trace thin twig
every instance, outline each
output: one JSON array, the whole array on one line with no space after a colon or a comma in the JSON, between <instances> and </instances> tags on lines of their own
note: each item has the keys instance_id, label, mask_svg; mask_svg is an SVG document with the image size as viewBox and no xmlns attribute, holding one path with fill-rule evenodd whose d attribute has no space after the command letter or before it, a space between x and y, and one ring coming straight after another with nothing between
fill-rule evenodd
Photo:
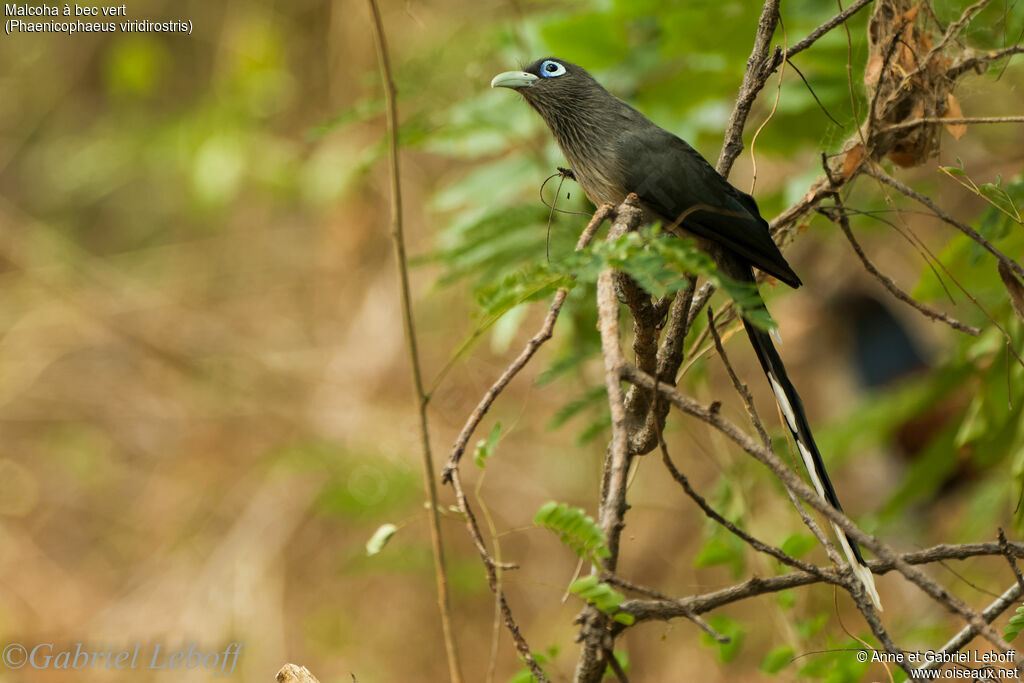
<instances>
[{"instance_id":1,"label":"thin twig","mask_svg":"<svg viewBox=\"0 0 1024 683\"><path fill-rule=\"evenodd\" d=\"M807 485L772 452L757 443L748 435L720 415L717 410L703 406L672 388L658 383L653 378L625 363L620 369L622 378L658 391L680 410L711 425L767 467L790 489L844 531L855 541L866 547L882 559L893 562L899 572L937 602L978 628L978 632L1002 652L1009 652L1012 648L994 629L982 622L978 613L919 570L902 561L892 548L862 531L844 514L830 505Z\"/></svg>"},{"instance_id":2,"label":"thin twig","mask_svg":"<svg viewBox=\"0 0 1024 683\"><path fill-rule=\"evenodd\" d=\"M717 330L713 310L709 307L707 311L708 326L714 341L715 347L719 355L736 391L740 396L747 411L748 415L766 449L771 448L772 443L767 431L759 417L754 404L753 397L747 385L741 382L727 356L720 336Z\"/></svg>"},{"instance_id":3,"label":"thin twig","mask_svg":"<svg viewBox=\"0 0 1024 683\"><path fill-rule=\"evenodd\" d=\"M868 258L853 234L849 223L849 219L837 194L835 199L836 205L840 209L832 218L838 224L866 270L882 284L894 297L915 309L930 319L940 321L959 331L975 336L981 333L979 329L961 322L943 312L917 301L897 286L893 280L881 272Z\"/></svg>"},{"instance_id":4,"label":"thin twig","mask_svg":"<svg viewBox=\"0 0 1024 683\"><path fill-rule=\"evenodd\" d=\"M797 74L801 79L809 92L822 111L829 120L836 125L842 127L842 124L834 118L821 101L808 80L799 68L787 57L785 61Z\"/></svg>"},{"instance_id":5,"label":"thin twig","mask_svg":"<svg viewBox=\"0 0 1024 683\"><path fill-rule=\"evenodd\" d=\"M981 614L983 620L987 623L991 623L1016 602L1024 594L1024 590L1020 583L1014 583L998 598L989 605ZM964 647L977 635L977 631L971 624L962 629L949 641L943 647L936 651L936 655L947 655L960 650ZM942 666L944 659L940 656L936 656L930 661L917 668L919 672L936 669Z\"/></svg>"},{"instance_id":6,"label":"thin twig","mask_svg":"<svg viewBox=\"0 0 1024 683\"><path fill-rule=\"evenodd\" d=\"M726 131L721 152L716 167L720 174L727 178L734 162L743 149L742 133L752 105L774 68L765 69L765 64L774 64L775 56L769 56L770 43L778 21L780 0L765 0L759 20L757 31L751 53L747 61L745 73ZM781 54L781 50L777 50L777 54Z\"/></svg>"},{"instance_id":7,"label":"thin twig","mask_svg":"<svg viewBox=\"0 0 1024 683\"><path fill-rule=\"evenodd\" d=\"M628 677L624 670L614 655L614 652L610 648L603 651L604 657L608 664L609 668L611 668L617 679L621 683L628 683Z\"/></svg>"},{"instance_id":8,"label":"thin twig","mask_svg":"<svg viewBox=\"0 0 1024 683\"><path fill-rule=\"evenodd\" d=\"M666 444L661 440L660 445L664 464L675 481L682 487L684 491L701 509L706 516L739 538L756 551L769 555L782 563L812 574L820 574L820 570L816 566L789 555L779 548L765 543L747 533L725 518L707 503L706 499L693 489L687 477L677 469L669 454ZM818 578L823 580L822 576Z\"/></svg>"},{"instance_id":9,"label":"thin twig","mask_svg":"<svg viewBox=\"0 0 1024 683\"><path fill-rule=\"evenodd\" d=\"M1017 565L1016 560L1009 548L1009 544L1004 531L1001 527L998 530L998 540L1002 553L1007 560L1020 588L1024 591L1024 576Z\"/></svg>"},{"instance_id":10,"label":"thin twig","mask_svg":"<svg viewBox=\"0 0 1024 683\"><path fill-rule=\"evenodd\" d=\"M799 41L785 52L780 58L789 58L808 48L830 30L843 23L850 17L864 7L874 0L858 0L815 29L806 37Z\"/></svg>"},{"instance_id":11,"label":"thin twig","mask_svg":"<svg viewBox=\"0 0 1024 683\"><path fill-rule=\"evenodd\" d=\"M659 600L677 602L684 611L683 615L700 628L717 642L724 644L731 642L730 638L714 629L707 621L687 608L686 600L678 600L648 587L642 586L616 575L604 573L601 578L602 582Z\"/></svg>"},{"instance_id":12,"label":"thin twig","mask_svg":"<svg viewBox=\"0 0 1024 683\"><path fill-rule=\"evenodd\" d=\"M399 277L403 326L411 369L419 420L424 486L427 495L430 534L441 623L450 680L454 683L461 683L462 678L454 633L452 626L451 605L438 508L438 496L431 451L427 410L429 398L425 395L413 316L404 237L401 202L401 188L399 166L399 131L396 90L392 75L385 33L379 9L375 0L367 0L373 22L374 36L382 83L385 91L387 128L389 136L389 152L391 203L391 234Z\"/></svg>"},{"instance_id":13,"label":"thin twig","mask_svg":"<svg viewBox=\"0 0 1024 683\"><path fill-rule=\"evenodd\" d=\"M923 124L932 124L937 123L946 125L963 124L984 124L1007 123L1024 123L1024 116L996 116L994 117L928 117L915 119L892 124L878 131L884 133L895 130L914 127Z\"/></svg>"},{"instance_id":14,"label":"thin twig","mask_svg":"<svg viewBox=\"0 0 1024 683\"><path fill-rule=\"evenodd\" d=\"M755 577L729 587L708 593L678 598L624 601L619 609L635 616L638 622L646 620L668 620L687 616L683 605L696 614L704 614L720 607L756 596L819 583L841 585L842 581L837 571L831 567L818 567L820 575L798 571L766 578ZM899 555L899 560L909 565L925 565L947 559L965 559L973 557L998 555L1002 552L997 543L950 545L944 544L923 550ZM894 562L875 560L868 563L874 574L886 574L894 569ZM1010 543L1011 553L1024 559L1024 543ZM1015 583L1003 596L1010 595L1010 603L1023 593ZM996 617L988 615L994 607L990 606L980 616L990 623ZM971 638L978 633L972 632Z\"/></svg>"},{"instance_id":15,"label":"thin twig","mask_svg":"<svg viewBox=\"0 0 1024 683\"><path fill-rule=\"evenodd\" d=\"M871 165L865 172L925 206L936 216L951 226L955 227L992 254L1001 262L1020 277L1024 278L1024 267L1004 254L973 228L967 224L953 218L931 200L890 175L876 165Z\"/></svg>"},{"instance_id":16,"label":"thin twig","mask_svg":"<svg viewBox=\"0 0 1024 683\"><path fill-rule=\"evenodd\" d=\"M984 54L971 57L960 62L949 69L946 73L946 78L955 79L965 72L972 70L976 70L1002 58L1018 54L1024 53L1024 45L1016 45L998 50L994 50Z\"/></svg>"},{"instance_id":17,"label":"thin twig","mask_svg":"<svg viewBox=\"0 0 1024 683\"><path fill-rule=\"evenodd\" d=\"M450 481L455 494L458 507L463 515L471 538L483 562L489 586L498 601L503 620L512 637L517 650L538 682L547 683L548 679L533 655L531 650L512 614L498 576L499 570L511 567L511 565L501 566L493 559L487 549L477 521L469 504L462 485L459 469L455 467L450 474Z\"/></svg>"},{"instance_id":18,"label":"thin twig","mask_svg":"<svg viewBox=\"0 0 1024 683\"><path fill-rule=\"evenodd\" d=\"M551 338L555 324L568 294L568 289L562 287L556 293L539 331L528 341L523 350L487 391L471 414L454 442L441 477L443 484L450 481L452 471L456 468L474 432L491 406L504 389L525 366L544 343ZM614 213L614 206L604 205L597 209L580 237L576 246L577 251L581 250L589 244L601 224Z\"/></svg>"},{"instance_id":19,"label":"thin twig","mask_svg":"<svg viewBox=\"0 0 1024 683\"><path fill-rule=\"evenodd\" d=\"M787 61L783 61L778 75L776 93L770 112L765 119L756 129L751 139L750 148L750 152L752 171L752 176L748 193L752 195L756 186L757 174L757 160L755 150L756 143L762 131L774 117L780 101L782 84L784 79ZM779 12L776 19L782 32L783 40L783 53L788 45L788 39L784 23Z\"/></svg>"}]
</instances>

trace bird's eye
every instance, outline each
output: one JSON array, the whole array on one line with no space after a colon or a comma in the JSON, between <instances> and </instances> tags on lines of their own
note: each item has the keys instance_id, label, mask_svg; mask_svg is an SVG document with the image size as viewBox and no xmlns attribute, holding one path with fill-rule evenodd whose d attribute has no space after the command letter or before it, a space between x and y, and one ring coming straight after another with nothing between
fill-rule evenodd
<instances>
[{"instance_id":1,"label":"bird's eye","mask_svg":"<svg viewBox=\"0 0 1024 683\"><path fill-rule=\"evenodd\" d=\"M547 60L542 63L540 71L542 76L546 78L550 78L560 76L566 73L566 69L565 66L557 62L551 60Z\"/></svg>"}]
</instances>

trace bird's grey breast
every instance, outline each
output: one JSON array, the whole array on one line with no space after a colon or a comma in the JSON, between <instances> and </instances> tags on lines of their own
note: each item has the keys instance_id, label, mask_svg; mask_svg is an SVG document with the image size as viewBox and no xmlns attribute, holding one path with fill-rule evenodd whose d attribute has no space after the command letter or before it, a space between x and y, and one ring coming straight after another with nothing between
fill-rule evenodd
<instances>
[{"instance_id":1,"label":"bird's grey breast","mask_svg":"<svg viewBox=\"0 0 1024 683\"><path fill-rule=\"evenodd\" d=\"M628 192L626 178L628 161L619 156L619 139L629 129L630 115L636 111L605 93L607 99L597 102L574 103L576 106L538 108L553 134L560 148L573 170L579 185L594 204L610 203L617 205L623 201Z\"/></svg>"}]
</instances>

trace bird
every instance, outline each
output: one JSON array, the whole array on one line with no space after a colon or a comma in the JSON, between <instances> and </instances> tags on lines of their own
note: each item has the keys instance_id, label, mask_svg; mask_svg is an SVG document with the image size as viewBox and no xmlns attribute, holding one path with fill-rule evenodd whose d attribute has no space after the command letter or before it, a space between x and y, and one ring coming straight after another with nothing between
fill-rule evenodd
<instances>
[{"instance_id":1,"label":"bird","mask_svg":"<svg viewBox=\"0 0 1024 683\"><path fill-rule=\"evenodd\" d=\"M620 205L630 193L636 193L646 222L679 228L713 259L720 273L756 288L754 267L797 289L802 283L775 243L753 197L732 186L697 150L679 137L652 122L638 110L611 94L583 68L553 56L535 61L522 70L499 73L491 80L491 87L515 89L544 120L570 166L575 179L592 203ZM843 510L813 436L803 404L774 345L771 334L743 316L743 324L816 491L836 510ZM853 572L878 610L882 608L872 575L857 543L834 524L838 538ZM755 307L767 311L762 299Z\"/></svg>"}]
</instances>

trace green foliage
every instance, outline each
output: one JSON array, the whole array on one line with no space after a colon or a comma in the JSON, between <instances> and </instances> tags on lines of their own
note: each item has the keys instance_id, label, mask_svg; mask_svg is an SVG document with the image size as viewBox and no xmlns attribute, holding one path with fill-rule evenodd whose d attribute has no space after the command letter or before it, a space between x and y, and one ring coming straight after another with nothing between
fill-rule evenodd
<instances>
[{"instance_id":1,"label":"green foliage","mask_svg":"<svg viewBox=\"0 0 1024 683\"><path fill-rule=\"evenodd\" d=\"M1024 225L1024 216L1020 207L1024 204L1024 177L1018 176L1007 185L1003 184L1002 177L997 175L994 182L976 183L968 174L961 159L957 158L957 166L940 167L940 170L956 181L969 192L985 200L988 206L981 216L977 229L989 242L996 242L1008 236L1014 227ZM971 260L973 265L977 265L980 259L987 253L981 245L972 242Z\"/></svg>"},{"instance_id":2,"label":"green foliage","mask_svg":"<svg viewBox=\"0 0 1024 683\"><path fill-rule=\"evenodd\" d=\"M820 633L828 618L826 614L820 614L813 617L798 620L796 624L797 635L803 640L807 640Z\"/></svg>"},{"instance_id":3,"label":"green foliage","mask_svg":"<svg viewBox=\"0 0 1024 683\"><path fill-rule=\"evenodd\" d=\"M818 541L813 535L804 533L795 533L788 536L783 542L780 547L784 552L793 557L800 558L818 545Z\"/></svg>"},{"instance_id":4,"label":"green foliage","mask_svg":"<svg viewBox=\"0 0 1024 683\"><path fill-rule=\"evenodd\" d=\"M630 671L630 664L628 652L624 650L613 650L613 656L621 669L627 673ZM609 665L606 669L605 674L605 679L619 680L618 677Z\"/></svg>"},{"instance_id":5,"label":"green foliage","mask_svg":"<svg viewBox=\"0 0 1024 683\"><path fill-rule=\"evenodd\" d=\"M746 631L739 622L722 615L716 615L707 620L709 625L717 632L729 639L727 643L721 643L706 633L701 633L701 643L706 646L717 648L719 660L723 663L731 662L738 656L744 642Z\"/></svg>"},{"instance_id":6,"label":"green foliage","mask_svg":"<svg viewBox=\"0 0 1024 683\"><path fill-rule=\"evenodd\" d=\"M268 454L268 458L298 472L315 472L322 485L315 506L318 513L326 516L343 518L348 522L378 520L405 510L421 496L420 483L415 473L402 463L377 454L352 453L338 444L324 441L312 441L295 444Z\"/></svg>"},{"instance_id":7,"label":"green foliage","mask_svg":"<svg viewBox=\"0 0 1024 683\"><path fill-rule=\"evenodd\" d=\"M592 574L576 580L568 587L571 593L584 599L602 612L609 615L616 621L625 625L632 625L636 619L630 614L618 611L618 607L625 599L624 595L615 590L607 584L600 581L597 576Z\"/></svg>"},{"instance_id":8,"label":"green foliage","mask_svg":"<svg viewBox=\"0 0 1024 683\"><path fill-rule=\"evenodd\" d=\"M553 429L559 427L585 410L598 405L602 406L606 404L607 398L607 388L602 384L593 387L578 397L570 401L557 410L547 425Z\"/></svg>"},{"instance_id":9,"label":"green foliage","mask_svg":"<svg viewBox=\"0 0 1024 683\"><path fill-rule=\"evenodd\" d=\"M791 663L795 656L795 650L790 646L779 646L769 651L762 660L760 667L762 671L768 674L776 674Z\"/></svg>"},{"instance_id":10,"label":"green foliage","mask_svg":"<svg viewBox=\"0 0 1024 683\"><path fill-rule=\"evenodd\" d=\"M840 644L834 645L823 651L817 652L796 672L803 677L826 680L832 683L855 683L861 680L871 665L868 661L860 662L854 653L865 649L861 643L851 638Z\"/></svg>"},{"instance_id":11,"label":"green foliage","mask_svg":"<svg viewBox=\"0 0 1024 683\"><path fill-rule=\"evenodd\" d=\"M560 649L557 645L552 645L544 652L530 652L537 664L542 666L551 662L558 656ZM537 679L533 675L529 667L524 665L521 669L514 674L508 679L509 683L534 683Z\"/></svg>"},{"instance_id":12,"label":"green foliage","mask_svg":"<svg viewBox=\"0 0 1024 683\"><path fill-rule=\"evenodd\" d=\"M1003 638L1008 642L1014 640L1024 628L1024 605L1016 607L1015 614L1009 620L1003 631Z\"/></svg>"},{"instance_id":13,"label":"green foliage","mask_svg":"<svg viewBox=\"0 0 1024 683\"><path fill-rule=\"evenodd\" d=\"M706 519L704 529L707 539L694 560L694 566L699 568L723 565L729 568L731 575L735 578L741 577L746 568L746 556L747 546L741 539L727 529L711 519ZM709 500L712 507L728 520L741 527L745 509L742 495L736 495L736 483L731 476L721 476Z\"/></svg>"},{"instance_id":14,"label":"green foliage","mask_svg":"<svg viewBox=\"0 0 1024 683\"><path fill-rule=\"evenodd\" d=\"M478 441L475 447L473 459L475 464L480 468L484 468L489 457L493 454L501 435L501 423L496 421L489 436L486 440L482 439Z\"/></svg>"},{"instance_id":15,"label":"green foliage","mask_svg":"<svg viewBox=\"0 0 1024 683\"><path fill-rule=\"evenodd\" d=\"M694 566L700 568L723 565L728 567L733 578L737 578L741 576L745 568L745 553L746 547L743 541L726 530L720 533L715 533L702 547L694 561Z\"/></svg>"},{"instance_id":16,"label":"green foliage","mask_svg":"<svg viewBox=\"0 0 1024 683\"><path fill-rule=\"evenodd\" d=\"M566 504L550 501L540 508L534 518L534 524L549 529L558 535L562 543L574 551L577 555L598 565L601 559L609 557L610 553L606 545L607 540L603 531L583 509L571 507Z\"/></svg>"}]
</instances>

